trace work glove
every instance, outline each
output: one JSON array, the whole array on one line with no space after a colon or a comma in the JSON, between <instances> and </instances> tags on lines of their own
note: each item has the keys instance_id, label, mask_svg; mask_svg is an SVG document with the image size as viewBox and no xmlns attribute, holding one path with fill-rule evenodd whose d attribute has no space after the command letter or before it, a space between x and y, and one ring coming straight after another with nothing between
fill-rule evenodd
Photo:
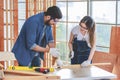
<instances>
[{"instance_id":1,"label":"work glove","mask_svg":"<svg viewBox=\"0 0 120 80\"><path fill-rule=\"evenodd\" d=\"M70 51L69 55L69 59L70 57L72 59L74 56L74 51Z\"/></svg>"},{"instance_id":2,"label":"work glove","mask_svg":"<svg viewBox=\"0 0 120 80\"><path fill-rule=\"evenodd\" d=\"M59 59L58 58L56 62L59 69L60 68L63 66L63 62Z\"/></svg>"},{"instance_id":3,"label":"work glove","mask_svg":"<svg viewBox=\"0 0 120 80\"><path fill-rule=\"evenodd\" d=\"M60 55L60 53L58 49L56 48L50 48L50 54L54 57L58 58Z\"/></svg>"},{"instance_id":4,"label":"work glove","mask_svg":"<svg viewBox=\"0 0 120 80\"><path fill-rule=\"evenodd\" d=\"M90 66L91 62L91 60L87 60L85 61L80 65L83 67L85 67Z\"/></svg>"}]
</instances>

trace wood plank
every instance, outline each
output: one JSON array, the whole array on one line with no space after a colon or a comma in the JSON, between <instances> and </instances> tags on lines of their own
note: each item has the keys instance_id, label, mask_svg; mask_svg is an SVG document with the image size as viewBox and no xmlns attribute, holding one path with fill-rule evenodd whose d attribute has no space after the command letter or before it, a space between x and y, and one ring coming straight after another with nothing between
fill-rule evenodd
<instances>
[{"instance_id":1,"label":"wood plank","mask_svg":"<svg viewBox=\"0 0 120 80\"><path fill-rule=\"evenodd\" d=\"M44 76L8 76L7 78L6 76L4 80L46 80L46 77Z\"/></svg>"},{"instance_id":2,"label":"wood plank","mask_svg":"<svg viewBox=\"0 0 120 80\"><path fill-rule=\"evenodd\" d=\"M117 80L120 80L120 54L118 57L117 55L117 60L115 64L113 69L113 73L117 75Z\"/></svg>"},{"instance_id":3,"label":"wood plank","mask_svg":"<svg viewBox=\"0 0 120 80\"><path fill-rule=\"evenodd\" d=\"M4 70L5 76L8 76L8 75L16 75L17 76L21 75L21 76L46 76L47 79L60 79L60 76L56 76L56 75L50 75L51 72L48 73L46 74L43 74L42 72L37 72L34 69L30 69L28 70L28 67L24 67L23 68L18 66L18 68L14 70L11 69L6 69L6 70ZM18 68L20 68L18 69ZM38 68L38 67L37 68Z\"/></svg>"},{"instance_id":4,"label":"wood plank","mask_svg":"<svg viewBox=\"0 0 120 80\"><path fill-rule=\"evenodd\" d=\"M118 45L120 42L120 36L119 38L120 32L120 26L113 26L111 30L110 44L110 53L120 55L120 45Z\"/></svg>"},{"instance_id":5,"label":"wood plank","mask_svg":"<svg viewBox=\"0 0 120 80\"><path fill-rule=\"evenodd\" d=\"M0 3L0 51L4 51L4 7L3 9L4 5L4 0L1 0Z\"/></svg>"},{"instance_id":6,"label":"wood plank","mask_svg":"<svg viewBox=\"0 0 120 80\"><path fill-rule=\"evenodd\" d=\"M10 45L9 45L11 50L12 47L13 45L13 24L12 26L13 22L13 10L12 12L13 8L13 0L10 0L10 12L9 10L10 14ZM9 36L8 39L9 41Z\"/></svg>"},{"instance_id":7,"label":"wood plank","mask_svg":"<svg viewBox=\"0 0 120 80\"><path fill-rule=\"evenodd\" d=\"M75 65L64 66L61 68L66 68L75 69L79 67L79 68L83 67L79 64ZM107 65L111 65L111 63L93 63L88 66L86 67L94 66L105 65L103 66Z\"/></svg>"},{"instance_id":8,"label":"wood plank","mask_svg":"<svg viewBox=\"0 0 120 80\"><path fill-rule=\"evenodd\" d=\"M29 71L17 70L4 70L5 75L11 75L9 74L14 75L20 75L24 76L22 75L27 76L41 76L45 74L33 71Z\"/></svg>"},{"instance_id":9,"label":"wood plank","mask_svg":"<svg viewBox=\"0 0 120 80\"><path fill-rule=\"evenodd\" d=\"M4 26L6 30L5 33L6 31L6 41L5 39L6 43L6 51L8 51L8 15L9 17L8 12L9 14L8 7L9 1L7 0L5 0L5 4L6 10L5 14L6 16L6 24L5 25L7 26ZM4 45L5 45L5 44L4 43Z\"/></svg>"},{"instance_id":10,"label":"wood plank","mask_svg":"<svg viewBox=\"0 0 120 80\"><path fill-rule=\"evenodd\" d=\"M59 80L60 78L60 76L54 75L44 74L39 72L31 71L24 71L20 70L22 71L14 70L4 70L5 76L5 77L8 76L45 76L47 80L48 79L52 79L55 80L53 79Z\"/></svg>"},{"instance_id":11,"label":"wood plank","mask_svg":"<svg viewBox=\"0 0 120 80\"><path fill-rule=\"evenodd\" d=\"M26 20L28 17L28 12L29 14L28 10L29 8L28 7L29 3L28 5L28 0L26 0Z\"/></svg>"},{"instance_id":12,"label":"wood plank","mask_svg":"<svg viewBox=\"0 0 120 80\"><path fill-rule=\"evenodd\" d=\"M18 0L13 0L13 4L14 12L13 11L14 18L13 16L14 22L14 42L15 42L18 36Z\"/></svg>"},{"instance_id":13,"label":"wood plank","mask_svg":"<svg viewBox=\"0 0 120 80\"><path fill-rule=\"evenodd\" d=\"M97 51L95 51L95 54L94 54L92 62L95 63L111 63L111 65L104 65L106 66L102 65L96 66L99 67L110 72L112 72L114 65L116 61L116 58L117 56L113 54L103 52Z\"/></svg>"},{"instance_id":14,"label":"wood plank","mask_svg":"<svg viewBox=\"0 0 120 80\"><path fill-rule=\"evenodd\" d=\"M36 4L37 6L37 1L35 0L34 1L33 5L34 3L34 11L33 9L34 13L35 15L37 11Z\"/></svg>"}]
</instances>

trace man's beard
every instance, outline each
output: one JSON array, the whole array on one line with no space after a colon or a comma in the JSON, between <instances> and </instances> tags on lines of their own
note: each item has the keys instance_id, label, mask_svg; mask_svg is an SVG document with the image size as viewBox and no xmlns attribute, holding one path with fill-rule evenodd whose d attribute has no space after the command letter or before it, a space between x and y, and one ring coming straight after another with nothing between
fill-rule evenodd
<instances>
[{"instance_id":1,"label":"man's beard","mask_svg":"<svg viewBox=\"0 0 120 80\"><path fill-rule=\"evenodd\" d=\"M49 20L45 22L45 26L46 25L50 26L50 20Z\"/></svg>"}]
</instances>

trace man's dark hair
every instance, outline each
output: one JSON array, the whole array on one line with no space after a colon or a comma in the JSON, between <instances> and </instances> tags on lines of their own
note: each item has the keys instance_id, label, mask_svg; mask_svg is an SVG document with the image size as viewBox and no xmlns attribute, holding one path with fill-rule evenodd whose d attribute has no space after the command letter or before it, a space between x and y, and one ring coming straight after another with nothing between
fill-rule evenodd
<instances>
[{"instance_id":1,"label":"man's dark hair","mask_svg":"<svg viewBox=\"0 0 120 80\"><path fill-rule=\"evenodd\" d=\"M45 13L45 15L49 15L53 18L55 19L56 18L61 19L62 17L62 13L59 7L55 6L50 6L52 7L49 7Z\"/></svg>"}]
</instances>

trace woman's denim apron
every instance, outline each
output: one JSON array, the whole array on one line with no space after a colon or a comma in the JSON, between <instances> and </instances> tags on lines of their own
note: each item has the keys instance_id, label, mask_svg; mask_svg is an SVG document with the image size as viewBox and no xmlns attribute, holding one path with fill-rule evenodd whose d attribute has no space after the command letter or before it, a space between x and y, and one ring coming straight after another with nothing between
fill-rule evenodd
<instances>
[{"instance_id":1,"label":"woman's denim apron","mask_svg":"<svg viewBox=\"0 0 120 80\"><path fill-rule=\"evenodd\" d=\"M80 64L84 61L88 59L90 52L91 48L88 46L86 41L84 40L77 40L77 38L74 38L73 42L72 46L73 45L74 56L71 60L71 64Z\"/></svg>"}]
</instances>

